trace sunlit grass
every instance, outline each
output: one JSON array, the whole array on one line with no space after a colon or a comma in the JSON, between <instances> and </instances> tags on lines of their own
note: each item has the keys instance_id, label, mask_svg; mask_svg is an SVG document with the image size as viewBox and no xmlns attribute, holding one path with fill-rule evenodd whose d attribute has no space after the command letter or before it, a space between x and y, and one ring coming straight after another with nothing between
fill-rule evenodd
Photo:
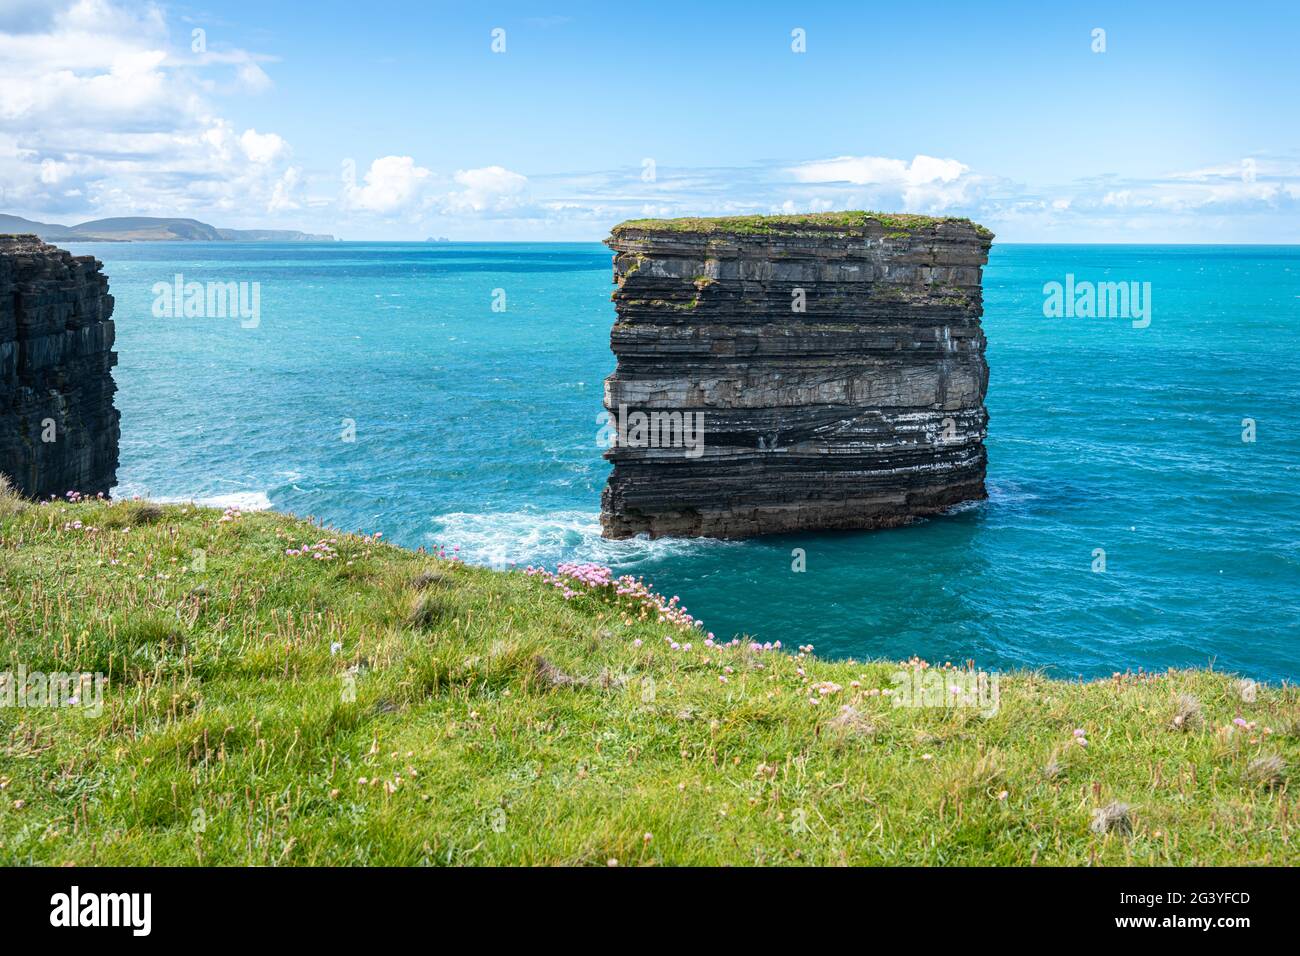
<instances>
[{"instance_id":1,"label":"sunlit grass","mask_svg":"<svg viewBox=\"0 0 1300 956\"><path fill-rule=\"evenodd\" d=\"M1243 688L1234 677L1196 670L1079 684L1028 673L1001 676L996 714L968 707L895 707L892 663L828 662L794 650L805 636L790 633L781 652L705 646L706 634L660 617L636 599L576 588L571 599L539 576L493 572L270 513L232 514L190 506L92 502L22 505L0 494L0 671L99 671L109 678L100 717L74 709L0 707L0 862L10 864L815 864L1166 864L1295 862L1297 804L1287 782L1300 753L1300 700L1292 687Z\"/></svg>"}]
</instances>

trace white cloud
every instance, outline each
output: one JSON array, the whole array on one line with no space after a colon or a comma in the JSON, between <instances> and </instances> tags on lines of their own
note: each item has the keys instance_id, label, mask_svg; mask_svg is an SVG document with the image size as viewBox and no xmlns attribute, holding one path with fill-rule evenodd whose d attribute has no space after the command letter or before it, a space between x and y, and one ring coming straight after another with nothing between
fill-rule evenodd
<instances>
[{"instance_id":1,"label":"white cloud","mask_svg":"<svg viewBox=\"0 0 1300 956\"><path fill-rule=\"evenodd\" d=\"M416 165L413 157L390 155L374 160L364 177L365 186L350 184L345 186L343 198L346 205L352 209L384 214L396 213L409 207L417 198L425 182L431 175L430 170Z\"/></svg>"},{"instance_id":2,"label":"white cloud","mask_svg":"<svg viewBox=\"0 0 1300 956\"><path fill-rule=\"evenodd\" d=\"M911 161L877 156L844 156L799 164L787 170L796 182L811 184L841 184L864 187L873 205L885 205L910 211L940 211L970 201L982 182L978 177L971 176L969 167L955 159L943 159L917 154Z\"/></svg>"},{"instance_id":3,"label":"white cloud","mask_svg":"<svg viewBox=\"0 0 1300 956\"><path fill-rule=\"evenodd\" d=\"M1101 205L1123 209L1151 205L1151 201L1140 196L1135 196L1132 190L1126 189L1124 190L1113 190L1106 193L1101 199Z\"/></svg>"},{"instance_id":4,"label":"white cloud","mask_svg":"<svg viewBox=\"0 0 1300 956\"><path fill-rule=\"evenodd\" d=\"M453 178L463 189L445 197L444 207L449 211L459 213L503 212L518 207L527 187L527 177L498 166L490 166L482 168L456 171Z\"/></svg>"},{"instance_id":5,"label":"white cloud","mask_svg":"<svg viewBox=\"0 0 1300 956\"><path fill-rule=\"evenodd\" d=\"M42 184L54 185L66 178L70 170L68 164L58 162L51 159L44 159L41 164L39 177Z\"/></svg>"},{"instance_id":6,"label":"white cloud","mask_svg":"<svg viewBox=\"0 0 1300 956\"><path fill-rule=\"evenodd\" d=\"M239 50L192 56L187 29L179 31L181 45L172 45L163 9L153 4L134 6L110 0L43 0L42 8L5 1L0 12L0 181L5 184L4 210L64 221L127 214L188 215L230 223L230 215L286 199L280 186L290 150L278 133L249 130L237 137L230 122L219 115L208 98L216 87L247 92L266 88L270 81L252 54Z\"/></svg>"},{"instance_id":7,"label":"white cloud","mask_svg":"<svg viewBox=\"0 0 1300 956\"><path fill-rule=\"evenodd\" d=\"M857 185L894 185L911 186L953 182L969 170L967 166L953 159L941 159L917 154L910 163L904 160L881 157L865 156L860 157L846 156L800 164L789 170L797 182L811 183L845 182Z\"/></svg>"},{"instance_id":8,"label":"white cloud","mask_svg":"<svg viewBox=\"0 0 1300 956\"><path fill-rule=\"evenodd\" d=\"M301 177L301 167L291 166L284 173L274 186L271 198L267 204L267 211L272 213L299 209L300 205L293 196L294 190L298 187Z\"/></svg>"},{"instance_id":9,"label":"white cloud","mask_svg":"<svg viewBox=\"0 0 1300 956\"><path fill-rule=\"evenodd\" d=\"M244 132L240 138L240 146L245 155L254 163L263 164L271 162L285 151L287 145L281 137L274 133L260 134L254 129L249 129Z\"/></svg>"},{"instance_id":10,"label":"white cloud","mask_svg":"<svg viewBox=\"0 0 1300 956\"><path fill-rule=\"evenodd\" d=\"M1207 182L1217 180L1234 180L1242 182L1254 182L1261 178L1300 177L1300 162L1283 158L1244 157L1239 160L1193 170L1176 172L1164 177L1169 180L1195 182Z\"/></svg>"},{"instance_id":11,"label":"white cloud","mask_svg":"<svg viewBox=\"0 0 1300 956\"><path fill-rule=\"evenodd\" d=\"M1217 181L1136 182L1121 189L1106 191L1095 205L1117 209L1155 209L1174 214L1193 214L1200 210L1229 209L1246 210L1252 207L1262 209L1274 206L1292 197L1287 183L1260 181L1235 181L1225 179Z\"/></svg>"},{"instance_id":12,"label":"white cloud","mask_svg":"<svg viewBox=\"0 0 1300 956\"><path fill-rule=\"evenodd\" d=\"M270 89L273 84L268 74L255 62L250 60L239 66L237 75L240 83L245 90L251 93L260 93Z\"/></svg>"}]
</instances>

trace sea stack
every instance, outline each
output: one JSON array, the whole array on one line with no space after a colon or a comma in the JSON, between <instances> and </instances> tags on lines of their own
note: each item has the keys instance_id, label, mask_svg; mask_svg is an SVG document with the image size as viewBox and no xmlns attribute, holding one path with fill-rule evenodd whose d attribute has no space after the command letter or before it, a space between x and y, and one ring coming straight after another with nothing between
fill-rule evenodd
<instances>
[{"instance_id":1,"label":"sea stack","mask_svg":"<svg viewBox=\"0 0 1300 956\"><path fill-rule=\"evenodd\" d=\"M31 235L0 235L0 470L17 490L31 497L63 496L68 490L86 494L108 493L116 483L120 416L112 401L116 389L111 370L115 366L113 304L101 263L92 256L74 256Z\"/></svg>"},{"instance_id":2,"label":"sea stack","mask_svg":"<svg viewBox=\"0 0 1300 956\"><path fill-rule=\"evenodd\" d=\"M613 250L616 318L610 341L618 366L604 383L613 468L601 499L604 536L704 536L726 538L823 529L869 529L896 526L984 496L987 382L981 280L993 233L965 219L853 212L800 215L629 221L615 227L606 244Z\"/></svg>"}]
</instances>

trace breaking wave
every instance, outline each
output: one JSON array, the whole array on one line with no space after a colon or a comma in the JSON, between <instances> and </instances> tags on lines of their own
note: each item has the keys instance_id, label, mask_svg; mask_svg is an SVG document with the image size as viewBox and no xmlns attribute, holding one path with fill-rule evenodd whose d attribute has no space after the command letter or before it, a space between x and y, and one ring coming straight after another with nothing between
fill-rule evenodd
<instances>
[{"instance_id":1,"label":"breaking wave","mask_svg":"<svg viewBox=\"0 0 1300 956\"><path fill-rule=\"evenodd\" d=\"M601 538L598 514L593 512L524 510L511 512L481 513L453 512L434 517L432 530L424 536L429 543L458 548L460 557L468 562L500 568L513 564L553 566L562 561L578 560L595 562L622 570L629 570L673 556L695 552L707 548L739 548L741 543L707 539L651 538L644 536L622 540Z\"/></svg>"}]
</instances>

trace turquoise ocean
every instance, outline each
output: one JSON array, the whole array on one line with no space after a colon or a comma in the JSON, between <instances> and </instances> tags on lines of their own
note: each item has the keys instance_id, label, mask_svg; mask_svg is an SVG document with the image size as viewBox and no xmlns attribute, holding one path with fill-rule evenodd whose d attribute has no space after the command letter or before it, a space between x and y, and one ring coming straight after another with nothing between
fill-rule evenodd
<instances>
[{"instance_id":1,"label":"turquoise ocean","mask_svg":"<svg viewBox=\"0 0 1300 956\"><path fill-rule=\"evenodd\" d=\"M183 243L69 244L104 261L116 301L121 460L117 494L210 501L311 515L345 530L379 531L398 545L458 545L465 560L498 567L590 559L641 576L680 600L716 634L814 645L819 655L974 661L985 669L1042 668L1059 677L1204 664L1266 680L1300 679L1300 247L994 245L984 278L989 369L989 500L901 529L867 533L801 534L739 542L600 539L597 514L608 467L596 443L604 377L613 370L610 252L598 244L301 243ZM1043 285L1074 280L1150 282L1151 324L1141 330L1125 319L1045 318ZM259 283L259 321L155 316L155 285L183 281ZM806 551L806 572L791 571L794 548ZM1105 552L1105 571L1094 571L1097 548Z\"/></svg>"}]
</instances>

